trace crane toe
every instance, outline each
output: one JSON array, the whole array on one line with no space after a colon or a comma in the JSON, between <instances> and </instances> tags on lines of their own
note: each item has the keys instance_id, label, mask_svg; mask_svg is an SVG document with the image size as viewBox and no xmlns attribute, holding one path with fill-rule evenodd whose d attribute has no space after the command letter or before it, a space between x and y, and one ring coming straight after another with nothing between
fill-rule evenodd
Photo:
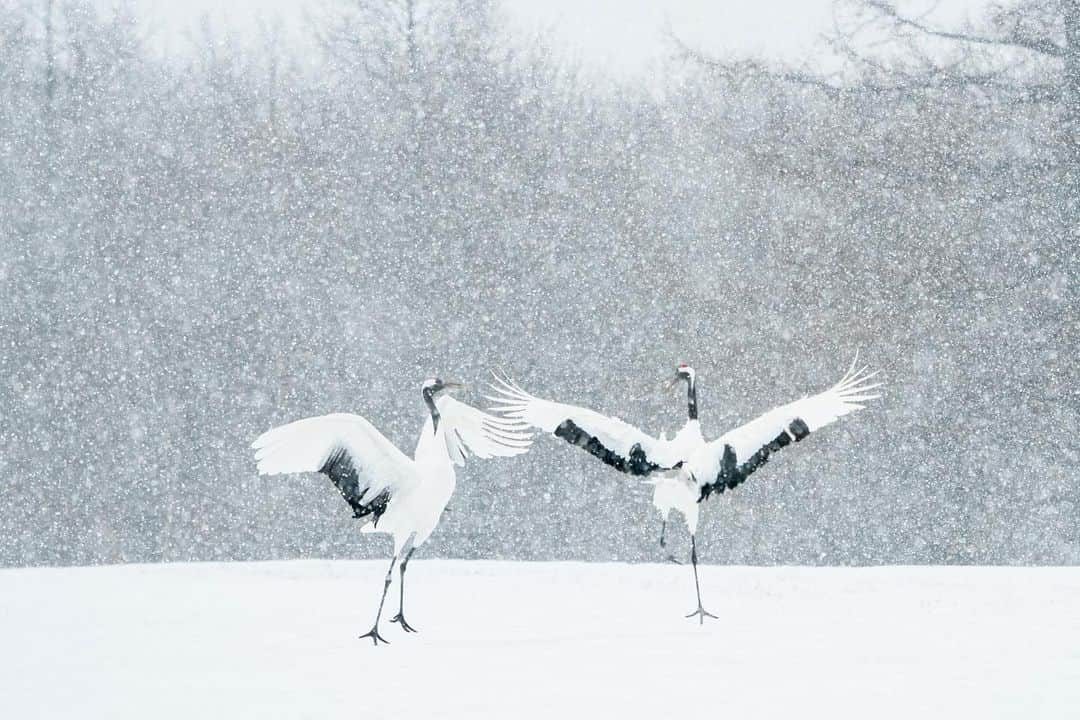
<instances>
[{"instance_id":1,"label":"crane toe","mask_svg":"<svg viewBox=\"0 0 1080 720\"><path fill-rule=\"evenodd\" d=\"M377 646L381 642L385 644L389 644L389 641L382 637L378 630L378 626L376 625L367 633L360 635L359 639L367 638L369 637L373 640L373 644Z\"/></svg>"},{"instance_id":2,"label":"crane toe","mask_svg":"<svg viewBox=\"0 0 1080 720\"><path fill-rule=\"evenodd\" d=\"M695 617L695 616L699 617L699 624L704 624L705 617L716 619L719 617L708 612L699 604L698 609L684 616L687 618Z\"/></svg>"},{"instance_id":3,"label":"crane toe","mask_svg":"<svg viewBox=\"0 0 1080 720\"><path fill-rule=\"evenodd\" d=\"M419 632L414 628L408 624L402 613L398 613L392 618L390 622L395 623L399 623L404 631L407 632L414 633Z\"/></svg>"}]
</instances>

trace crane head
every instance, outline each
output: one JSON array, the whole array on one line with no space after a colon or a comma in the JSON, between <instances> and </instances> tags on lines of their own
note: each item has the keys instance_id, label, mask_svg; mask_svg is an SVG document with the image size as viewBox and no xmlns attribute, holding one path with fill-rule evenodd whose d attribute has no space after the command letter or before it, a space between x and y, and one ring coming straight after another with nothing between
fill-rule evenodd
<instances>
[{"instance_id":1,"label":"crane head","mask_svg":"<svg viewBox=\"0 0 1080 720\"><path fill-rule=\"evenodd\" d=\"M423 394L433 396L445 391L454 390L464 388L463 384L451 381L445 381L437 377L426 379L422 386L422 390Z\"/></svg>"},{"instance_id":2,"label":"crane head","mask_svg":"<svg viewBox=\"0 0 1080 720\"><path fill-rule=\"evenodd\" d=\"M422 386L422 395L427 406L431 414L433 431L437 433L440 418L440 414L435 400L436 396L443 392L451 390L463 388L465 386L457 382L445 381L437 377L427 379Z\"/></svg>"},{"instance_id":3,"label":"crane head","mask_svg":"<svg viewBox=\"0 0 1080 720\"><path fill-rule=\"evenodd\" d=\"M686 363L681 363L675 368L674 375L668 383L666 387L669 389L673 388L679 381L684 380L689 383L693 382L695 375L694 369Z\"/></svg>"}]
</instances>

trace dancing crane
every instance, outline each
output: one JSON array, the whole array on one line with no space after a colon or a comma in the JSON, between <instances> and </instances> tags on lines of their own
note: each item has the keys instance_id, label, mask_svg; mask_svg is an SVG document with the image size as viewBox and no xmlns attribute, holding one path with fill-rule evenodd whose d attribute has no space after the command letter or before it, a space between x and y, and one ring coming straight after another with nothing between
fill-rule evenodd
<instances>
[{"instance_id":1,"label":"dancing crane","mask_svg":"<svg viewBox=\"0 0 1080 720\"><path fill-rule=\"evenodd\" d=\"M697 566L696 539L700 503L714 494L734 489L768 461L772 454L846 415L865 406L860 404L880 397L869 392L881 384L868 382L878 373L867 373L867 367L855 370L855 362L841 380L828 390L776 408L710 442L698 442L697 407L695 375L688 367L676 377L687 379L690 421L674 440L658 439L621 420L588 409L542 399L529 394L510 379L496 375L495 395L488 398L498 404L492 409L507 419L524 422L576 445L613 468L627 474L642 477L655 484L654 503L663 514L674 508L683 514L691 539L691 554L698 608L686 617L715 617L702 606Z\"/></svg>"},{"instance_id":2,"label":"dancing crane","mask_svg":"<svg viewBox=\"0 0 1080 720\"><path fill-rule=\"evenodd\" d=\"M676 367L674 376L668 385L669 390L685 379L687 386L687 406L688 418L686 424L668 441L665 436L661 438L659 452L666 457L677 458L689 457L704 445L705 441L698 418L696 375L694 369L684 362ZM653 481L654 490L652 503L661 515L662 522L660 540L661 547L665 547L665 536L668 517L672 509L679 509L685 519L685 512L681 507L688 507L695 511L697 506L692 497L688 498L680 485L672 482Z\"/></svg>"},{"instance_id":3,"label":"dancing crane","mask_svg":"<svg viewBox=\"0 0 1080 720\"><path fill-rule=\"evenodd\" d=\"M408 561L434 530L455 488L455 465L461 466L470 455L480 458L505 457L524 453L532 443L527 426L518 421L495 417L452 398L446 392L463 386L436 378L425 381L421 393L429 412L411 460L364 418L356 414L340 413L299 420L263 433L252 444L260 474L318 472L328 476L353 511L353 517L366 521L360 531L386 533L393 537L394 549L373 627L360 638L370 637L375 645L385 641L377 627L396 564L399 568L401 579L399 612L390 622L399 623L405 632L416 632L404 617L404 578Z\"/></svg>"}]
</instances>

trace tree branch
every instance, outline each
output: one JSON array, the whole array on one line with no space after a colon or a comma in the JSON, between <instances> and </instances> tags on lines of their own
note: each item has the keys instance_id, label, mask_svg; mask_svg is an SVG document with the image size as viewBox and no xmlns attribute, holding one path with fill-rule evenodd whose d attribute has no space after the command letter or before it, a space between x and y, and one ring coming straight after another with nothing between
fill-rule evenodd
<instances>
[{"instance_id":1,"label":"tree branch","mask_svg":"<svg viewBox=\"0 0 1080 720\"><path fill-rule=\"evenodd\" d=\"M1016 36L999 38L942 30L930 27L912 18L902 15L888 0L865 0L867 5L900 26L909 27L929 36L945 39L978 44L1019 48L1057 58L1065 58L1066 49L1050 40Z\"/></svg>"}]
</instances>

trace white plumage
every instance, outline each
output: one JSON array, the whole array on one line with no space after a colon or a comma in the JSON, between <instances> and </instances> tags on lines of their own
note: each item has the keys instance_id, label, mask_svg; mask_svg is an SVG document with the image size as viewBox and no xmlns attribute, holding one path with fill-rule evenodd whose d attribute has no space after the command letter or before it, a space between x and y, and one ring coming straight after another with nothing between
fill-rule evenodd
<instances>
[{"instance_id":1,"label":"white plumage","mask_svg":"<svg viewBox=\"0 0 1080 720\"><path fill-rule=\"evenodd\" d=\"M731 449L738 463L763 451L769 455L789 443L771 445L782 435L795 442L800 441L806 435L792 426L801 421L806 427L805 433L812 433L855 411L865 408L863 404L880 396L868 393L881 385L867 382L878 373L866 373L866 367L856 371L854 365L837 384L822 392L776 408L708 443L688 459L687 469L694 478L701 478L700 485L719 475L727 447ZM747 476L756 466L743 471Z\"/></svg>"},{"instance_id":2,"label":"white plumage","mask_svg":"<svg viewBox=\"0 0 1080 720\"><path fill-rule=\"evenodd\" d=\"M660 473L646 482L654 484L652 503L660 514L662 522L660 545L665 546L665 532L668 518L671 510L677 510L682 514L687 525L696 529L698 518L697 490L682 482L677 482L671 473ZM680 458L692 456L705 442L698 419L694 418L689 420L665 446L664 458L672 464L678 463Z\"/></svg>"},{"instance_id":3,"label":"white plumage","mask_svg":"<svg viewBox=\"0 0 1080 720\"><path fill-rule=\"evenodd\" d=\"M408 457L360 415L341 413L303 419L271 430L258 437L252 445L260 474L320 472L329 477L353 511L354 517L365 521L361 531L387 533L393 537L394 549L373 629L362 636L385 642L377 629L395 565L400 558L401 588L401 607L392 622L399 622L406 631L415 631L405 620L403 612L404 576L408 560L433 532L453 492L456 480L454 465L461 466L470 455L480 458L507 457L525 452L532 443L524 423L492 416L443 394L458 385L435 379L426 382L421 391L429 411L412 459Z\"/></svg>"},{"instance_id":4,"label":"white plumage","mask_svg":"<svg viewBox=\"0 0 1080 720\"><path fill-rule=\"evenodd\" d=\"M494 388L498 395L486 398L500 404L492 408L504 416L524 422L549 433L554 433L569 420L581 428L588 428L589 434L603 446L622 458L628 458L633 448L638 447L654 461L662 462L661 458L667 457L670 443L653 437L616 417L607 416L589 409L538 398L528 393L508 379L495 375L499 386Z\"/></svg>"},{"instance_id":5,"label":"white plumage","mask_svg":"<svg viewBox=\"0 0 1080 720\"><path fill-rule=\"evenodd\" d=\"M878 373L867 373L866 367L856 370L854 363L838 384L818 394L778 407L708 443L703 438L697 416L695 371L683 364L676 371L676 379L687 379L689 421L672 440L655 438L620 420L580 407L534 397L510 380L496 376L493 410L509 419L528 423L581 447L610 466L630 475L642 476L655 485L653 501L666 523L668 512L674 508L683 515L691 536L691 559L697 588L696 536L700 503L711 495L733 489L768 461L772 454L848 414L864 407L863 403L880 397L869 392L881 384L868 382ZM689 616L712 616L703 609L698 590L698 609Z\"/></svg>"},{"instance_id":6,"label":"white plumage","mask_svg":"<svg viewBox=\"0 0 1080 720\"><path fill-rule=\"evenodd\" d=\"M362 416L346 413L337 413L299 420L263 433L253 443L258 473L268 475L321 471L333 453L343 450L352 458L356 470L362 481L357 499L360 505L365 505L385 490L393 490L396 494L413 487L419 480L414 461L403 453Z\"/></svg>"}]
</instances>

